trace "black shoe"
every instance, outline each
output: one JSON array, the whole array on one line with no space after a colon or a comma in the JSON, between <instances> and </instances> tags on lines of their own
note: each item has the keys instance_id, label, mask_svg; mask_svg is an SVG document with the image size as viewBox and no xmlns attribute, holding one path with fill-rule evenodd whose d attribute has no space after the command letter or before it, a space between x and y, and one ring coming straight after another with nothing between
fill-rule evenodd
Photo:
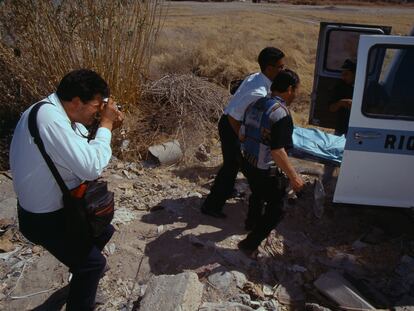
<instances>
[{"instance_id":1,"label":"black shoe","mask_svg":"<svg viewBox=\"0 0 414 311\"><path fill-rule=\"evenodd\" d=\"M252 248L247 245L246 240L241 240L237 245L240 251L241 251L248 257L254 259L256 258L258 253L258 249L256 248Z\"/></svg>"},{"instance_id":2,"label":"black shoe","mask_svg":"<svg viewBox=\"0 0 414 311\"><path fill-rule=\"evenodd\" d=\"M244 227L246 231L252 231L254 229L255 225L255 223L250 221L247 221L246 219L245 223L245 227Z\"/></svg>"},{"instance_id":3,"label":"black shoe","mask_svg":"<svg viewBox=\"0 0 414 311\"><path fill-rule=\"evenodd\" d=\"M215 211L207 208L203 206L202 208L201 206L201 212L206 215L213 216L211 217L219 218L223 219L227 217L227 215L220 211Z\"/></svg>"}]
</instances>

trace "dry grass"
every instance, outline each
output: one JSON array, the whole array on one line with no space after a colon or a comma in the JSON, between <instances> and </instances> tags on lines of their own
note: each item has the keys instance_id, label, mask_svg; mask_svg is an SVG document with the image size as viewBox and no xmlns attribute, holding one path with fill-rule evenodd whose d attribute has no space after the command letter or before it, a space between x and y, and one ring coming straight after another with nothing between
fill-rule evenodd
<instances>
[{"instance_id":1,"label":"dry grass","mask_svg":"<svg viewBox=\"0 0 414 311\"><path fill-rule=\"evenodd\" d=\"M79 68L91 68L100 73L110 84L113 96L124 103L134 104L138 101L142 84L145 78L156 38L161 25L163 14L162 0L146 1L114 1L110 0L98 1L90 0L82 1L78 0L57 2L47 1L14 0L2 2L0 6L0 28L1 32L0 53L0 60L11 76L31 95L25 105L30 105L32 98L40 99L55 89L56 85L68 71ZM4 97L0 97L0 103L3 109L9 105L11 93Z\"/></svg>"},{"instance_id":2,"label":"dry grass","mask_svg":"<svg viewBox=\"0 0 414 311\"><path fill-rule=\"evenodd\" d=\"M299 73L302 81L302 93L293 106L299 124L306 125L312 87L319 26L320 21L389 25L393 27L393 34L407 34L412 24L413 10L397 12L390 14L384 11L368 10L359 10L355 8L343 9L335 7L312 7L299 9L290 5L237 3L232 3L198 4L175 3L170 6L169 13L155 50L152 65L152 74L159 75L165 72L193 73L207 78L212 81L226 87L232 79L243 77L252 72L259 70L256 60L259 51L266 46L275 46L283 50L287 56L287 65Z\"/></svg>"},{"instance_id":3,"label":"dry grass","mask_svg":"<svg viewBox=\"0 0 414 311\"><path fill-rule=\"evenodd\" d=\"M268 2L281 3L285 3L297 5L376 5L374 6L383 5L409 5L414 3L414 1L410 0L274 0Z\"/></svg>"}]
</instances>

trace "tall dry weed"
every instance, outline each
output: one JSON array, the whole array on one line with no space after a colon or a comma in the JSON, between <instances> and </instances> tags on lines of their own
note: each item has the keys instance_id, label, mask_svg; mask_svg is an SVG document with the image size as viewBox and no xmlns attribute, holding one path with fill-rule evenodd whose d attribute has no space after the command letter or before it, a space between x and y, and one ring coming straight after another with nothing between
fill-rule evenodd
<instances>
[{"instance_id":1,"label":"tall dry weed","mask_svg":"<svg viewBox=\"0 0 414 311\"><path fill-rule=\"evenodd\" d=\"M64 74L71 70L81 68L91 68L100 73L108 82L115 97L124 103L133 104L137 102L141 91L141 86L148 71L148 67L155 42L161 25L164 12L163 0L153 0L149 1L107 0L98 1L90 0L53 1L41 0L6 0L0 4L0 27L1 31L0 58L13 78L18 80L20 84L33 97L39 99L52 91ZM7 105L2 100L0 104Z\"/></svg>"}]
</instances>

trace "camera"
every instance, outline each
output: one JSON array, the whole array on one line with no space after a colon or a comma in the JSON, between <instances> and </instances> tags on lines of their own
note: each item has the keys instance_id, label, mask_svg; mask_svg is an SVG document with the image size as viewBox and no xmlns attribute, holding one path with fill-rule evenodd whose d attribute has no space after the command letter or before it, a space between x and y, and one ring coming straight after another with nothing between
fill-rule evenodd
<instances>
[{"instance_id":1,"label":"camera","mask_svg":"<svg viewBox=\"0 0 414 311\"><path fill-rule=\"evenodd\" d=\"M116 103L116 106L119 111L123 110L122 109L122 105L118 103ZM109 102L109 98L105 98L104 97L103 102L105 105Z\"/></svg>"}]
</instances>

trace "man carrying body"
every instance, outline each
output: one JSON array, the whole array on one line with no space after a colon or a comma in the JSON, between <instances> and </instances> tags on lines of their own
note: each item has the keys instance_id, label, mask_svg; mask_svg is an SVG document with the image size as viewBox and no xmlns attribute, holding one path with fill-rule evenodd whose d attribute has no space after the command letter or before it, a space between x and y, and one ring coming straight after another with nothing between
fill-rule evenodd
<instances>
[{"instance_id":1,"label":"man carrying body","mask_svg":"<svg viewBox=\"0 0 414 311\"><path fill-rule=\"evenodd\" d=\"M246 176L253 195L259 199L260 204L250 205L246 222L252 230L245 239L238 243L238 247L249 256L254 254L260 244L269 234L281 220L283 216L283 199L285 192L284 178L279 170L271 170L271 161L273 160L279 169L285 173L289 179L292 188L295 192L300 191L304 184L302 178L296 172L289 160L286 151L293 147L292 137L293 129L293 122L287 106L291 104L297 94L299 85L299 77L293 71L285 70L277 75L271 86L271 97L259 99L247 108L242 126L240 130L240 139L242 143L243 167L243 172Z\"/></svg>"},{"instance_id":2,"label":"man carrying body","mask_svg":"<svg viewBox=\"0 0 414 311\"><path fill-rule=\"evenodd\" d=\"M68 245L80 245L83 241L70 241L65 229L65 216L62 199L62 192L33 139L28 129L28 116L34 105L24 112L15 130L10 151L10 162L14 187L18 200L18 214L20 230L27 239L42 246L68 267L73 274L66 306L67 310L93 310L97 288L107 261L101 252L113 234L114 228L109 224L104 233L93 240L93 245L85 255L81 256L77 247L72 247ZM111 155L111 131L122 121L123 117L112 100L105 105L103 99L109 96L108 84L94 71L82 69L68 73L61 81L56 91L42 101L50 102L39 109L37 117L37 126L46 151L54 163L68 188L73 190L83 182L97 179L109 162ZM85 127L94 124L97 113L101 113L100 126L94 139L89 142L85 136L87 132ZM74 228L78 225L73 223Z\"/></svg>"},{"instance_id":3,"label":"man carrying body","mask_svg":"<svg viewBox=\"0 0 414 311\"><path fill-rule=\"evenodd\" d=\"M240 126L245 110L249 104L260 98L265 97L269 94L271 82L284 67L284 53L278 49L273 47L267 47L261 51L258 57L258 62L262 71L249 76L245 79L236 92L225 109L218 126L223 158L223 164L216 177L213 185L201 209L203 213L214 217L221 218L227 217L222 211L225 201L232 195L236 177L240 167L241 154L240 153L240 143L238 138L238 134ZM256 199L251 196L250 201L255 204Z\"/></svg>"}]
</instances>

